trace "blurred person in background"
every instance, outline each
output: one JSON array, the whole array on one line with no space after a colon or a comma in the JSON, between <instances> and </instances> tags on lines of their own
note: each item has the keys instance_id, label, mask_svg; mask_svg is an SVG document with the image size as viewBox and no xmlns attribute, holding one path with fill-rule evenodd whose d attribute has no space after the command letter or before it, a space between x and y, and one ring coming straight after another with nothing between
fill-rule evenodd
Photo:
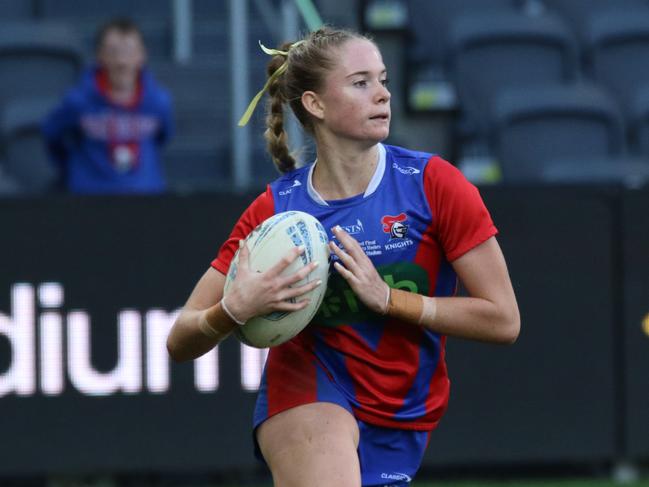
<instances>
[{"instance_id":1,"label":"blurred person in background","mask_svg":"<svg viewBox=\"0 0 649 487\"><path fill-rule=\"evenodd\" d=\"M269 80L239 123L245 123L261 94L267 89L270 97L266 134L269 152L282 175L245 210L208 270L198 282L169 334L167 344L170 355L179 362L203 355L250 318L276 311L294 311L308 304L300 296L320 285L316 282L293 286L315 268L311 263L290 276L281 273L299 255L301 248L291 249L282 262L262 273L249 269L249 251L242 241L260 222L282 211L298 210L313 214L328 230L333 264L323 305L310 324L293 339L270 349L260 386L253 422L257 453L269 465L276 487L321 486L408 486L420 466L430 435L446 410L450 386L444 357L446 336L506 344L516 341L521 323L516 300L502 252L495 237L497 231L478 192L455 167L437 156L381 143L388 137L391 114L387 75L377 44L357 33L325 27L277 50L263 49L273 56L268 67ZM283 114L287 104L316 143L317 159L312 163L298 168L288 148ZM222 295L228 270L236 249L240 249L236 275L226 296ZM470 296L456 297L458 277Z\"/></svg>"},{"instance_id":2,"label":"blurred person in background","mask_svg":"<svg viewBox=\"0 0 649 487\"><path fill-rule=\"evenodd\" d=\"M42 129L51 157L59 168L63 184L71 193L98 194L143 193L160 193L167 190L160 155L161 146L172 136L172 102L169 93L158 84L146 66L146 51L142 34L138 26L128 18L115 18L104 24L96 34L96 63L85 71L77 85L71 88L60 103L44 121Z\"/></svg>"}]
</instances>

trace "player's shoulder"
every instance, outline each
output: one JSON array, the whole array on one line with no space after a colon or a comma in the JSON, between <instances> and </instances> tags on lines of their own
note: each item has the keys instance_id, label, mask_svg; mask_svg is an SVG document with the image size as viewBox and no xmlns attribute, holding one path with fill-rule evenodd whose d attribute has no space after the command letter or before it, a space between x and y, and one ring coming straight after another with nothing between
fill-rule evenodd
<instances>
[{"instance_id":1,"label":"player's shoulder","mask_svg":"<svg viewBox=\"0 0 649 487\"><path fill-rule=\"evenodd\" d=\"M307 185L309 169L311 165L305 165L283 174L276 178L269 186L275 192L285 191L291 188Z\"/></svg>"},{"instance_id":2,"label":"player's shoulder","mask_svg":"<svg viewBox=\"0 0 649 487\"><path fill-rule=\"evenodd\" d=\"M390 168L401 172L405 171L407 173L419 173L426 165L431 158L436 156L432 153L414 150L392 145L384 145L386 152L386 162Z\"/></svg>"},{"instance_id":3,"label":"player's shoulder","mask_svg":"<svg viewBox=\"0 0 649 487\"><path fill-rule=\"evenodd\" d=\"M403 174L420 176L423 182L426 187L452 187L467 183L466 178L458 168L438 154L429 152L419 151L408 149L402 147L386 145L386 164L393 170Z\"/></svg>"},{"instance_id":4,"label":"player's shoulder","mask_svg":"<svg viewBox=\"0 0 649 487\"><path fill-rule=\"evenodd\" d=\"M408 175L420 175L427 179L432 177L441 178L454 178L461 175L461 172L452 164L436 153L413 150L396 146L386 145L386 165L393 171Z\"/></svg>"}]
</instances>

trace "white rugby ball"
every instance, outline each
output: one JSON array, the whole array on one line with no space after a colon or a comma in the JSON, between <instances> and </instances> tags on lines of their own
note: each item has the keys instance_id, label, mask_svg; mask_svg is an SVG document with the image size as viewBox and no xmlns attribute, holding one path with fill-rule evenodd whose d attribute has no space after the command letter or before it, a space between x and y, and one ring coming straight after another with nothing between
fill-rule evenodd
<instances>
[{"instance_id":1,"label":"white rugby ball","mask_svg":"<svg viewBox=\"0 0 649 487\"><path fill-rule=\"evenodd\" d=\"M307 326L317 311L325 294L328 275L328 262L329 256L328 237L322 225L315 217L301 211L288 211L274 215L260 224L246 237L245 242L250 253L249 257L250 269L259 272L264 272L279 262L293 247L304 246L306 251L281 273L292 274L311 262L317 261L320 265L305 278L294 285L298 287L314 280L322 280L322 284L306 294L296 299L310 298L309 305L300 310L291 312L274 312L267 315L254 317L235 330L235 336L242 342L252 347L261 348L273 347L291 339ZM239 262L238 250L230 265L224 288L224 295L227 295L230 286L236 275Z\"/></svg>"}]
</instances>

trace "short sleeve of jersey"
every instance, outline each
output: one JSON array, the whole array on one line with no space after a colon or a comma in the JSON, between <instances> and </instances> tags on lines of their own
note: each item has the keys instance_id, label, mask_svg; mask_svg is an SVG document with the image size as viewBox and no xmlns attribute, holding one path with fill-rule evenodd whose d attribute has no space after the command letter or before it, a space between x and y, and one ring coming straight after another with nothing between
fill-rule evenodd
<instances>
[{"instance_id":1,"label":"short sleeve of jersey","mask_svg":"<svg viewBox=\"0 0 649 487\"><path fill-rule=\"evenodd\" d=\"M239 246L239 240L243 239L256 227L265 220L274 214L274 205L272 193L269 186L266 191L257 197L243 213L233 228L228 239L224 242L219 251L216 258L212 261L211 266L222 273L227 274L232 259Z\"/></svg>"},{"instance_id":2,"label":"short sleeve of jersey","mask_svg":"<svg viewBox=\"0 0 649 487\"><path fill-rule=\"evenodd\" d=\"M433 215L433 226L437 239L440 243L449 262L456 260L467 252L498 233L489 213L476 187L467 180L459 170L444 160L435 156L428 161L424 175L424 185L427 199Z\"/></svg>"}]
</instances>

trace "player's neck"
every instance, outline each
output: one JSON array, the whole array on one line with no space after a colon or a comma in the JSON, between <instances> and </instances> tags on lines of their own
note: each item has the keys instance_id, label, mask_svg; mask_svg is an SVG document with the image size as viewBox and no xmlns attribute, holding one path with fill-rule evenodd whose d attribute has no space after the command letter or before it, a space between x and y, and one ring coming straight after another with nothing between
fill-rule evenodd
<instances>
[{"instance_id":1,"label":"player's neck","mask_svg":"<svg viewBox=\"0 0 649 487\"><path fill-rule=\"evenodd\" d=\"M347 151L337 148L318 147L317 160L313 175L313 187L325 200L331 200L348 198L365 192L376 170L378 159L378 145L362 150Z\"/></svg>"}]
</instances>

